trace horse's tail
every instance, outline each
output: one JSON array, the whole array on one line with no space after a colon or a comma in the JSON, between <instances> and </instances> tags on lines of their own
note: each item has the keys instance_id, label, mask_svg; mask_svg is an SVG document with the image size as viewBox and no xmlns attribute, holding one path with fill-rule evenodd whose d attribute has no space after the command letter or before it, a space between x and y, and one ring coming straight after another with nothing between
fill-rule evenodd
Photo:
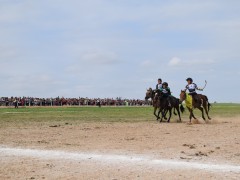
<instances>
[{"instance_id":1,"label":"horse's tail","mask_svg":"<svg viewBox=\"0 0 240 180\"><path fill-rule=\"evenodd\" d=\"M180 110L182 113L186 110L185 109L181 103L180 105Z\"/></svg>"},{"instance_id":2,"label":"horse's tail","mask_svg":"<svg viewBox=\"0 0 240 180\"><path fill-rule=\"evenodd\" d=\"M174 115L177 115L176 110L176 108L174 108Z\"/></svg>"},{"instance_id":3,"label":"horse's tail","mask_svg":"<svg viewBox=\"0 0 240 180\"><path fill-rule=\"evenodd\" d=\"M185 109L180 101L180 99L177 99L179 104L180 104L180 110L182 113L186 110Z\"/></svg>"},{"instance_id":4,"label":"horse's tail","mask_svg":"<svg viewBox=\"0 0 240 180\"><path fill-rule=\"evenodd\" d=\"M210 107L212 106L207 100L208 104L208 111L210 111Z\"/></svg>"}]
</instances>

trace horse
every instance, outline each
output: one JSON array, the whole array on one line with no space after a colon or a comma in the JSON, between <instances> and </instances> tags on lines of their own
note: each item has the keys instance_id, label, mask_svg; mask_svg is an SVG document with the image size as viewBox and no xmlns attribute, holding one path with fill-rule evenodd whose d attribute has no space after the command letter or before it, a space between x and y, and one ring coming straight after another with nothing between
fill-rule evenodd
<instances>
[{"instance_id":1,"label":"horse","mask_svg":"<svg viewBox=\"0 0 240 180\"><path fill-rule=\"evenodd\" d=\"M202 114L202 118L206 121L204 114L204 109L207 115L209 120L211 120L210 116L209 115L210 108L211 104L208 101L208 100L207 96L200 94L198 94L196 95L199 100L202 100L200 101L195 101L194 98L191 97L191 95L187 94L186 91L181 90L180 97L180 102L186 101L186 105L190 113L189 120L190 118L190 124L191 122L192 116L195 120L196 118L193 113L193 109L198 108L200 110Z\"/></svg>"},{"instance_id":2,"label":"horse","mask_svg":"<svg viewBox=\"0 0 240 180\"><path fill-rule=\"evenodd\" d=\"M169 123L172 115L172 108L174 108L174 114L177 115L179 116L179 120L181 123L181 118L180 111L180 109L182 113L184 112L184 108L180 102L180 100L173 96L163 97L163 93L160 93L159 97L160 105L159 111L158 114L159 117L160 112L164 111L166 113L168 110L169 112L169 117L167 122ZM160 120L161 123L162 121L163 116ZM175 110L177 110L177 114L175 112ZM179 105L180 103L180 107L179 109ZM169 103L168 101L169 98ZM169 105L170 102L170 107Z\"/></svg>"},{"instance_id":3,"label":"horse","mask_svg":"<svg viewBox=\"0 0 240 180\"><path fill-rule=\"evenodd\" d=\"M151 88L147 89L147 90L145 98L146 102L150 97L152 100L152 104L154 108L154 112L153 113L154 115L157 119L158 121L159 117L156 113L156 112L159 107L159 97L158 99L155 95L156 92L153 90L151 89L153 88Z\"/></svg>"},{"instance_id":4,"label":"horse","mask_svg":"<svg viewBox=\"0 0 240 180\"><path fill-rule=\"evenodd\" d=\"M156 90L152 90L152 88L148 88L146 93L145 100L148 100L150 97L152 100L152 104L154 108L154 112L153 113L156 118L157 118L157 122L160 118L160 111L162 114L161 120L163 117L166 121L167 120L166 116L167 112L169 109L166 109L162 108L161 112L160 109L161 106L159 94L157 92L157 96L156 94ZM156 112L158 108L159 110L158 115ZM175 106L174 109L174 114L177 115L175 111ZM184 110L183 106L182 107Z\"/></svg>"}]
</instances>

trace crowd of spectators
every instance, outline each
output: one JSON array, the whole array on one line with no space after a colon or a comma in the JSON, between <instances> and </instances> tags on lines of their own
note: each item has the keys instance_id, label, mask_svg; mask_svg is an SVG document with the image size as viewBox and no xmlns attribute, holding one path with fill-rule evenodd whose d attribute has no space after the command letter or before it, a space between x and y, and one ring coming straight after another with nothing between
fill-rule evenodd
<instances>
[{"instance_id":1,"label":"crowd of spectators","mask_svg":"<svg viewBox=\"0 0 240 180\"><path fill-rule=\"evenodd\" d=\"M0 106L15 106L16 108L19 106L98 106L141 106L150 105L151 102L143 100L137 99L129 99L115 98L117 99L111 98L106 98L102 99L98 98L63 98L65 97L59 98L61 97L53 98L44 98L24 97L1 97L0 100Z\"/></svg>"}]
</instances>

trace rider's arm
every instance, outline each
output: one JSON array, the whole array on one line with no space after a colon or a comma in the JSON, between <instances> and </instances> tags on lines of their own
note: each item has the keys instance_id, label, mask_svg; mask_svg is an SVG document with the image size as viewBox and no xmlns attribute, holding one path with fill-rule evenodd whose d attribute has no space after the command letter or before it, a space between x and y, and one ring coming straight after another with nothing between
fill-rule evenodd
<instances>
[{"instance_id":1,"label":"rider's arm","mask_svg":"<svg viewBox=\"0 0 240 180\"><path fill-rule=\"evenodd\" d=\"M197 90L202 91L203 91L203 89L198 87L195 83L195 85Z\"/></svg>"},{"instance_id":2,"label":"rider's arm","mask_svg":"<svg viewBox=\"0 0 240 180\"><path fill-rule=\"evenodd\" d=\"M171 95L171 91L169 87L167 90L169 95Z\"/></svg>"}]
</instances>

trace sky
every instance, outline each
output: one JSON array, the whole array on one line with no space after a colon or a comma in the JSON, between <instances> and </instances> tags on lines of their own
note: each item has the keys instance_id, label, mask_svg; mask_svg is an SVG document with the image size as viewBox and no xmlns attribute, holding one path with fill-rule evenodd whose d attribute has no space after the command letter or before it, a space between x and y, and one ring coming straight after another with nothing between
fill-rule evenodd
<instances>
[{"instance_id":1,"label":"sky","mask_svg":"<svg viewBox=\"0 0 240 180\"><path fill-rule=\"evenodd\" d=\"M211 102L240 102L240 10L240 1L235 0L156 0L35 0L0 0L0 96L4 97L17 96L48 97L65 97L114 98L118 97L127 98L144 99L147 87L155 88L158 77L168 82L174 96L179 97L180 92L186 85L186 78L191 77L199 87L203 87L206 79L208 84L202 93L208 96Z\"/></svg>"}]
</instances>

